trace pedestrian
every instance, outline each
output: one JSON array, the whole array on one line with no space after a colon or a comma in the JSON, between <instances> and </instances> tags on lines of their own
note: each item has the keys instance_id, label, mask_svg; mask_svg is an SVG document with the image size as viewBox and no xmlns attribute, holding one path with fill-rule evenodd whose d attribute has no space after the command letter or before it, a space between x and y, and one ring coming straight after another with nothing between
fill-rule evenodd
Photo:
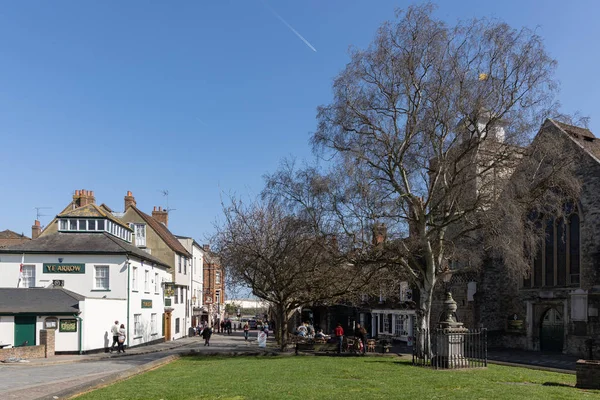
<instances>
[{"instance_id":1,"label":"pedestrian","mask_svg":"<svg viewBox=\"0 0 600 400\"><path fill-rule=\"evenodd\" d=\"M118 340L118 353L122 352L125 353L124 345L126 337L126 332L124 324L121 324L120 326Z\"/></svg>"},{"instance_id":2,"label":"pedestrian","mask_svg":"<svg viewBox=\"0 0 600 400\"><path fill-rule=\"evenodd\" d=\"M220 333L224 333L225 329L225 321L221 321L220 324Z\"/></svg>"},{"instance_id":3,"label":"pedestrian","mask_svg":"<svg viewBox=\"0 0 600 400\"><path fill-rule=\"evenodd\" d=\"M210 346L210 343L209 343L211 335L212 335L212 331L210 327L206 326L202 332L202 336L205 341L204 346Z\"/></svg>"},{"instance_id":4,"label":"pedestrian","mask_svg":"<svg viewBox=\"0 0 600 400\"><path fill-rule=\"evenodd\" d=\"M266 335L267 335L267 339L269 335L269 326L267 322L265 321L263 326L263 330Z\"/></svg>"},{"instance_id":5,"label":"pedestrian","mask_svg":"<svg viewBox=\"0 0 600 400\"><path fill-rule=\"evenodd\" d=\"M225 327L228 335L231 335L232 331L232 324L231 320L228 319L225 324Z\"/></svg>"},{"instance_id":6,"label":"pedestrian","mask_svg":"<svg viewBox=\"0 0 600 400\"><path fill-rule=\"evenodd\" d=\"M338 322L336 328L334 329L334 333L337 339L338 343L338 354L341 354L342 350L343 344L344 331L341 325L342 324Z\"/></svg>"},{"instance_id":7,"label":"pedestrian","mask_svg":"<svg viewBox=\"0 0 600 400\"><path fill-rule=\"evenodd\" d=\"M114 346L117 345L118 348L119 326L118 321L115 321L113 326L111 328L111 333L113 337L113 341L111 346L110 349L111 354L114 350Z\"/></svg>"},{"instance_id":8,"label":"pedestrian","mask_svg":"<svg viewBox=\"0 0 600 400\"><path fill-rule=\"evenodd\" d=\"M245 341L249 340L248 339L249 331L249 327L248 323L245 323L245 325L243 327Z\"/></svg>"},{"instance_id":9,"label":"pedestrian","mask_svg":"<svg viewBox=\"0 0 600 400\"><path fill-rule=\"evenodd\" d=\"M366 350L367 333L364 327L362 327L360 323L356 323L355 331L354 335L359 341L360 339L360 350L362 354L365 354Z\"/></svg>"}]
</instances>

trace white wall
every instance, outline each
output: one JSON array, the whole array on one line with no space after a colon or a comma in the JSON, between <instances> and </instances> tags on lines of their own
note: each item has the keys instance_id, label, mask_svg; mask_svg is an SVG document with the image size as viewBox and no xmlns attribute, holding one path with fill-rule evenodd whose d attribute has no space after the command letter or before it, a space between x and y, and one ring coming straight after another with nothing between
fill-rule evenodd
<instances>
[{"instance_id":1,"label":"white wall","mask_svg":"<svg viewBox=\"0 0 600 400\"><path fill-rule=\"evenodd\" d=\"M23 265L35 265L36 287L46 287L51 285L54 279L64 280L64 288L70 290L87 297L126 298L127 290L127 272L125 255L58 254L25 254ZM0 254L0 287L16 287L19 280L19 271L22 258L22 254ZM76 263L85 265L85 273L43 273L43 263L59 264L59 258L63 259L62 264ZM109 291L99 291L94 288L94 265L109 265Z\"/></svg>"},{"instance_id":2,"label":"white wall","mask_svg":"<svg viewBox=\"0 0 600 400\"><path fill-rule=\"evenodd\" d=\"M111 329L115 321L119 321L119 325L127 323L127 301L124 299L93 299L89 298L84 301L80 302L80 308L82 312L80 316L83 326L83 350L85 351L109 347L112 343L112 336ZM57 351L63 351L58 349L58 339L57 342Z\"/></svg>"},{"instance_id":3,"label":"white wall","mask_svg":"<svg viewBox=\"0 0 600 400\"><path fill-rule=\"evenodd\" d=\"M14 345L14 316L0 316L0 343L9 344Z\"/></svg>"}]
</instances>

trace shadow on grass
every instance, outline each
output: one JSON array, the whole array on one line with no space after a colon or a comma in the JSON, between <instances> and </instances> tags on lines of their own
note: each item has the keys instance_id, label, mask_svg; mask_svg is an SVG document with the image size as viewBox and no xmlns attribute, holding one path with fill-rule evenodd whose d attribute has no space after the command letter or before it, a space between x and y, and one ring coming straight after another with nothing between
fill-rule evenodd
<instances>
[{"instance_id":1,"label":"shadow on grass","mask_svg":"<svg viewBox=\"0 0 600 400\"><path fill-rule=\"evenodd\" d=\"M575 388L575 385L561 383L555 382L545 382L541 385L543 386L560 387L564 387Z\"/></svg>"}]
</instances>

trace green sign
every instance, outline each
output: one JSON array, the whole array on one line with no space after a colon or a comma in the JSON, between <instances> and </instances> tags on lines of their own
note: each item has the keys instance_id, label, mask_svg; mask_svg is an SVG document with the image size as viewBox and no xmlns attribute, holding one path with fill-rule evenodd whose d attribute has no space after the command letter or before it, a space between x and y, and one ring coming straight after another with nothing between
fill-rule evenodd
<instances>
[{"instance_id":1,"label":"green sign","mask_svg":"<svg viewBox=\"0 0 600 400\"><path fill-rule=\"evenodd\" d=\"M146 300L142 299L141 302L141 308L152 308L152 300Z\"/></svg>"},{"instance_id":2,"label":"green sign","mask_svg":"<svg viewBox=\"0 0 600 400\"><path fill-rule=\"evenodd\" d=\"M66 264L61 263L57 264L51 263L43 263L43 273L62 273L85 274L85 263L64 263Z\"/></svg>"},{"instance_id":3,"label":"green sign","mask_svg":"<svg viewBox=\"0 0 600 400\"><path fill-rule=\"evenodd\" d=\"M77 320L75 319L61 319L59 323L59 332L77 332Z\"/></svg>"}]
</instances>

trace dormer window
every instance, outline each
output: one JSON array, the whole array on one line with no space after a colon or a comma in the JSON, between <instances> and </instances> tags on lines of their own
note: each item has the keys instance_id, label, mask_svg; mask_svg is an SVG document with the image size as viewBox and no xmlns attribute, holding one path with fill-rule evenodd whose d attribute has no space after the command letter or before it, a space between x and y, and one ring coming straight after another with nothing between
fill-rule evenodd
<instances>
[{"instance_id":1,"label":"dormer window","mask_svg":"<svg viewBox=\"0 0 600 400\"><path fill-rule=\"evenodd\" d=\"M81 219L61 218L59 221L59 231L68 232L107 232L128 242L131 242L131 232L127 229L109 220L101 219Z\"/></svg>"}]
</instances>

